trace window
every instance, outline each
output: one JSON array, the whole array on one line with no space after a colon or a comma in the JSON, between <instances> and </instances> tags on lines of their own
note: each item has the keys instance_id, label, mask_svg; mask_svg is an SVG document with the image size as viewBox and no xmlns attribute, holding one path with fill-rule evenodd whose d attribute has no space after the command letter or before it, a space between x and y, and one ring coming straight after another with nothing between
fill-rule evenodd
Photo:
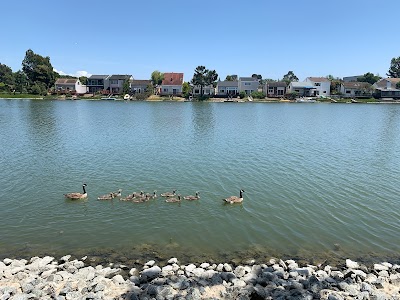
<instances>
[{"instance_id":1,"label":"window","mask_svg":"<svg viewBox=\"0 0 400 300\"><path fill-rule=\"evenodd\" d=\"M278 90L278 95L283 95L283 90Z\"/></svg>"},{"instance_id":2,"label":"window","mask_svg":"<svg viewBox=\"0 0 400 300\"><path fill-rule=\"evenodd\" d=\"M250 86L252 84L250 83L244 83L245 86Z\"/></svg>"},{"instance_id":3,"label":"window","mask_svg":"<svg viewBox=\"0 0 400 300\"><path fill-rule=\"evenodd\" d=\"M300 90L299 89L295 89L295 92L300 92Z\"/></svg>"},{"instance_id":4,"label":"window","mask_svg":"<svg viewBox=\"0 0 400 300\"><path fill-rule=\"evenodd\" d=\"M346 90L346 94L350 94L352 92L350 90Z\"/></svg>"},{"instance_id":5,"label":"window","mask_svg":"<svg viewBox=\"0 0 400 300\"><path fill-rule=\"evenodd\" d=\"M199 89L195 89L194 92L196 94L200 93L199 92Z\"/></svg>"},{"instance_id":6,"label":"window","mask_svg":"<svg viewBox=\"0 0 400 300\"><path fill-rule=\"evenodd\" d=\"M328 92L324 91L322 92L325 94Z\"/></svg>"},{"instance_id":7,"label":"window","mask_svg":"<svg viewBox=\"0 0 400 300\"><path fill-rule=\"evenodd\" d=\"M168 92L168 89L166 88L163 89L164 92Z\"/></svg>"},{"instance_id":8,"label":"window","mask_svg":"<svg viewBox=\"0 0 400 300\"><path fill-rule=\"evenodd\" d=\"M314 83L315 86L321 86L321 84L319 83Z\"/></svg>"},{"instance_id":9,"label":"window","mask_svg":"<svg viewBox=\"0 0 400 300\"><path fill-rule=\"evenodd\" d=\"M273 88L269 88L268 92L271 93L275 92L274 91L274 89Z\"/></svg>"},{"instance_id":10,"label":"window","mask_svg":"<svg viewBox=\"0 0 400 300\"><path fill-rule=\"evenodd\" d=\"M220 90L220 93L224 93L225 91L224 90Z\"/></svg>"}]
</instances>

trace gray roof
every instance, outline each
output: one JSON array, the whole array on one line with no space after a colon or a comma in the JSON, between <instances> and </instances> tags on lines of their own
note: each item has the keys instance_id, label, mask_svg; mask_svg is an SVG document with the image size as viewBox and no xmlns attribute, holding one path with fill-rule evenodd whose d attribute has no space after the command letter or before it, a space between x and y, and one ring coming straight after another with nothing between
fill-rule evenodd
<instances>
[{"instance_id":1,"label":"gray roof","mask_svg":"<svg viewBox=\"0 0 400 300\"><path fill-rule=\"evenodd\" d=\"M151 80L132 80L131 83L131 85L146 85L146 86L150 84L151 84Z\"/></svg>"},{"instance_id":2,"label":"gray roof","mask_svg":"<svg viewBox=\"0 0 400 300\"><path fill-rule=\"evenodd\" d=\"M258 81L258 79L251 77L240 77L239 80L242 81Z\"/></svg>"},{"instance_id":3,"label":"gray roof","mask_svg":"<svg viewBox=\"0 0 400 300\"><path fill-rule=\"evenodd\" d=\"M87 78L89 79L104 79L108 77L110 75L91 75L91 76Z\"/></svg>"},{"instance_id":4,"label":"gray roof","mask_svg":"<svg viewBox=\"0 0 400 300\"><path fill-rule=\"evenodd\" d=\"M310 82L291 82L292 87L297 88L311 88L309 89L315 88Z\"/></svg>"},{"instance_id":5,"label":"gray roof","mask_svg":"<svg viewBox=\"0 0 400 300\"><path fill-rule=\"evenodd\" d=\"M108 78L111 80L124 80L128 79L129 80L132 75L112 75Z\"/></svg>"},{"instance_id":6,"label":"gray roof","mask_svg":"<svg viewBox=\"0 0 400 300\"><path fill-rule=\"evenodd\" d=\"M238 87L238 81L219 81L221 82L217 82L217 86L220 87L222 86L227 87Z\"/></svg>"},{"instance_id":7,"label":"gray roof","mask_svg":"<svg viewBox=\"0 0 400 300\"><path fill-rule=\"evenodd\" d=\"M268 87L287 87L287 86L286 82L281 81L279 82L267 82Z\"/></svg>"}]
</instances>

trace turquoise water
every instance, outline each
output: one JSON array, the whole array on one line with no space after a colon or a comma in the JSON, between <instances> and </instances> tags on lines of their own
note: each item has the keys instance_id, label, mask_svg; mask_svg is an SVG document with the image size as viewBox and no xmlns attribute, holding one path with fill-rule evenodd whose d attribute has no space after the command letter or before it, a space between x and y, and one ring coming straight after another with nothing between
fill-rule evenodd
<instances>
[{"instance_id":1,"label":"turquoise water","mask_svg":"<svg viewBox=\"0 0 400 300\"><path fill-rule=\"evenodd\" d=\"M187 255L226 255L230 253L283 253L301 256L315 256L317 252L343 256L396 255L400 249L399 227L400 105L343 104L196 103L155 102L0 100L0 165L3 171L0 177L0 252L4 254L53 252L62 253L99 251L103 249L155 249L161 252L181 253ZM160 193L177 189L177 194L186 195L200 191L201 200L176 204L165 203L163 198L139 204L119 201L97 201L97 196L122 188L124 195L140 190ZM88 200L72 201L64 199L63 193L81 191L82 182L87 183ZM224 205L222 198L239 194L240 188L245 190L243 205Z\"/></svg>"}]
</instances>

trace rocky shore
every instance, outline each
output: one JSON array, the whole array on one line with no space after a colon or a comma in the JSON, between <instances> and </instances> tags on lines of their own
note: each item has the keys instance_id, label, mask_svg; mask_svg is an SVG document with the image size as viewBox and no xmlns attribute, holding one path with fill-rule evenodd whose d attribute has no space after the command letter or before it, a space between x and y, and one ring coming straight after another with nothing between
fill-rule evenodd
<instances>
[{"instance_id":1,"label":"rocky shore","mask_svg":"<svg viewBox=\"0 0 400 300\"><path fill-rule=\"evenodd\" d=\"M160 266L152 259L139 268L132 268L126 265L92 266L85 263L88 257L73 259L68 255L57 260L53 257L34 257L29 260L23 259L5 259L0 262L0 300L51 299L63 300L78 299L193 299L327 299L400 299L400 265L385 262L368 266L347 259L340 268L327 265L300 265L293 260L272 259L262 264L257 264L250 259L247 264L234 266L228 263L212 264L205 262L198 265L191 264L181 265L177 258L171 258L166 265Z\"/></svg>"}]
</instances>

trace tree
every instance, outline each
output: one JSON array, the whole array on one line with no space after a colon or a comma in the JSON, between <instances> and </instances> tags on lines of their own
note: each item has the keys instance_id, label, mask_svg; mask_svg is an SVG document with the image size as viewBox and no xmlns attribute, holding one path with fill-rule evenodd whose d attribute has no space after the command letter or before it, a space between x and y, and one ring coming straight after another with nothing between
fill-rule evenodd
<instances>
[{"instance_id":1,"label":"tree","mask_svg":"<svg viewBox=\"0 0 400 300\"><path fill-rule=\"evenodd\" d=\"M14 79L12 69L6 65L0 63L0 82L4 83L6 85L14 85Z\"/></svg>"},{"instance_id":2,"label":"tree","mask_svg":"<svg viewBox=\"0 0 400 300\"><path fill-rule=\"evenodd\" d=\"M209 85L214 85L214 84L218 78L218 75L215 70L209 70L204 67L206 66L198 66L195 70L191 83L196 86L200 86L200 98L203 94L203 87Z\"/></svg>"},{"instance_id":3,"label":"tree","mask_svg":"<svg viewBox=\"0 0 400 300\"><path fill-rule=\"evenodd\" d=\"M123 83L122 89L122 93L125 95L126 94L130 94L130 86L129 79L125 79Z\"/></svg>"},{"instance_id":4,"label":"tree","mask_svg":"<svg viewBox=\"0 0 400 300\"><path fill-rule=\"evenodd\" d=\"M85 76L81 76L79 77L79 81L80 81L82 85L86 85L87 83L87 77Z\"/></svg>"},{"instance_id":5,"label":"tree","mask_svg":"<svg viewBox=\"0 0 400 300\"><path fill-rule=\"evenodd\" d=\"M387 76L388 76L392 78L400 78L400 56L396 58L392 58L390 67L388 71Z\"/></svg>"},{"instance_id":6,"label":"tree","mask_svg":"<svg viewBox=\"0 0 400 300\"><path fill-rule=\"evenodd\" d=\"M258 74L252 74L252 76L251 77L259 81L260 83L262 80L262 75Z\"/></svg>"},{"instance_id":7,"label":"tree","mask_svg":"<svg viewBox=\"0 0 400 300\"><path fill-rule=\"evenodd\" d=\"M19 92L20 93L27 93L28 81L28 80L25 74L21 71L16 71L18 72L13 73L15 85L15 91Z\"/></svg>"},{"instance_id":8,"label":"tree","mask_svg":"<svg viewBox=\"0 0 400 300\"><path fill-rule=\"evenodd\" d=\"M330 93L332 94L336 94L340 92L340 87L343 81L339 78L332 75L327 75L326 78L331 82L330 87Z\"/></svg>"},{"instance_id":9,"label":"tree","mask_svg":"<svg viewBox=\"0 0 400 300\"><path fill-rule=\"evenodd\" d=\"M398 83L397 81L396 88L399 89L400 89L400 80Z\"/></svg>"},{"instance_id":10,"label":"tree","mask_svg":"<svg viewBox=\"0 0 400 300\"><path fill-rule=\"evenodd\" d=\"M286 82L287 85L291 84L289 83L294 81L296 82L299 81L298 77L295 75L293 71L287 71L289 72L285 75L283 77L282 81Z\"/></svg>"},{"instance_id":11,"label":"tree","mask_svg":"<svg viewBox=\"0 0 400 300\"><path fill-rule=\"evenodd\" d=\"M182 86L182 92L184 97L187 98L190 96L190 92L191 88L189 83L188 82L184 82Z\"/></svg>"},{"instance_id":12,"label":"tree","mask_svg":"<svg viewBox=\"0 0 400 300\"><path fill-rule=\"evenodd\" d=\"M237 81L238 80L238 76L236 75L227 75L225 80L228 81Z\"/></svg>"},{"instance_id":13,"label":"tree","mask_svg":"<svg viewBox=\"0 0 400 300\"><path fill-rule=\"evenodd\" d=\"M50 57L43 57L39 54L35 54L30 48L26 53L25 57L22 63L22 70L26 75L30 84L43 83L39 86L43 87L43 84L47 89L54 85L55 81L55 73L52 66L50 62Z\"/></svg>"},{"instance_id":14,"label":"tree","mask_svg":"<svg viewBox=\"0 0 400 300\"><path fill-rule=\"evenodd\" d=\"M151 75L151 79L153 86L156 86L161 85L164 78L164 74L158 71L159 70L154 70L156 71L153 71Z\"/></svg>"},{"instance_id":15,"label":"tree","mask_svg":"<svg viewBox=\"0 0 400 300\"><path fill-rule=\"evenodd\" d=\"M369 72L366 72L362 77L358 77L357 80L359 82L367 82L371 84L375 84L374 83L381 79L381 77L377 75L375 75Z\"/></svg>"}]
</instances>

